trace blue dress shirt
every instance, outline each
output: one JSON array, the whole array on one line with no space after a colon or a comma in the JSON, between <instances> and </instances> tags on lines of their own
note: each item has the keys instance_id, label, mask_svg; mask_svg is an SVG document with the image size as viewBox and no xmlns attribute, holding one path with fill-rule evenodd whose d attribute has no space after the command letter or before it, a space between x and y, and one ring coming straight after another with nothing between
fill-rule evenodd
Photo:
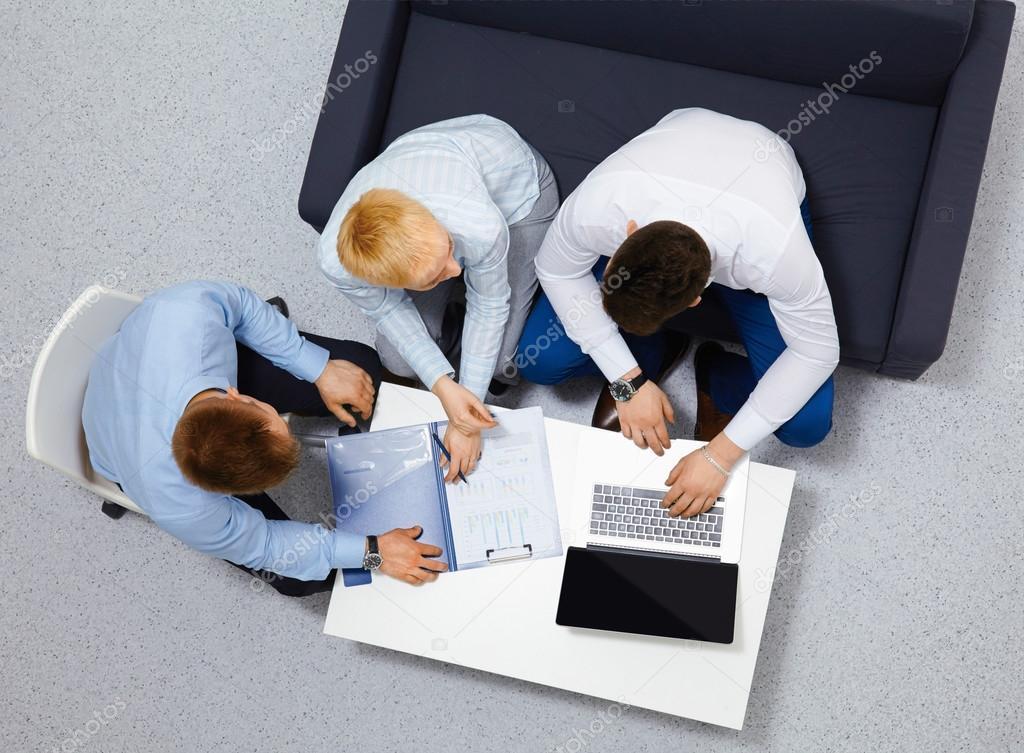
<instances>
[{"instance_id":1,"label":"blue dress shirt","mask_svg":"<svg viewBox=\"0 0 1024 753\"><path fill-rule=\"evenodd\" d=\"M83 421L92 465L100 474L113 481L162 528L195 549L250 568L263 569L302 580L321 580L333 568L361 566L365 538L307 523L271 520L236 497L204 491L185 480L171 454L171 436L187 403L201 391L238 385L236 340L302 380L316 381L330 357L326 350L300 336L295 326L248 289L222 282L189 282L160 291L146 298L98 352L92 366L83 409Z\"/></svg>"}]
</instances>

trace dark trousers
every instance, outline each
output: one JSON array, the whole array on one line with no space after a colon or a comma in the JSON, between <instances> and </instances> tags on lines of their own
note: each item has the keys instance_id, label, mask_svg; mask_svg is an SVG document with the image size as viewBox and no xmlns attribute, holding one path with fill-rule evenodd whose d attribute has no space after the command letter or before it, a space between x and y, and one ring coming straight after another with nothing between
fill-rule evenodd
<instances>
[{"instance_id":1,"label":"dark trousers","mask_svg":"<svg viewBox=\"0 0 1024 753\"><path fill-rule=\"evenodd\" d=\"M295 377L245 346L238 344L238 392L270 404L280 413L294 413L298 415L327 417L332 415L322 400L315 385ZM372 378L375 390L379 388L382 370L381 363L374 349L361 343L339 340L306 333L300 333L308 340L327 349L331 359L347 360L364 369ZM329 590L333 587L336 571L332 571L326 579L318 581L305 581L284 576L264 570L257 570L232 563L286 596L304 596ZM269 520L289 520L287 516L267 493L237 496L260 512ZM342 425L342 434L355 433L361 430Z\"/></svg>"}]
</instances>

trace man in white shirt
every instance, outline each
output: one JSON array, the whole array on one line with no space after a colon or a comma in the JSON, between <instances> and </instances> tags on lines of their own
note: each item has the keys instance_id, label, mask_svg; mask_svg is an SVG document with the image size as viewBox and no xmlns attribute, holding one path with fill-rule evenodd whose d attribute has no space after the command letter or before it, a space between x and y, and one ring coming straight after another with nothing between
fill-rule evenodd
<instances>
[{"instance_id":1,"label":"man in white shirt","mask_svg":"<svg viewBox=\"0 0 1024 753\"><path fill-rule=\"evenodd\" d=\"M725 352L713 342L699 348L695 362L698 380L697 438L709 443L681 460L669 476L664 504L672 515L692 516L711 508L735 461L770 434L795 447L820 443L831 427L832 375L839 358L839 343L829 290L811 244L803 176L791 148L763 126L698 108L676 110L603 161L564 202L535 260L544 292L525 327L515 359L523 377L545 384L597 370L607 379L623 434L660 455L670 445L666 423L675 421L670 399L644 372L652 368L649 350L650 340L622 335L651 336L670 318L701 301L701 295L715 295L728 311L746 347L748 358Z\"/></svg>"}]
</instances>

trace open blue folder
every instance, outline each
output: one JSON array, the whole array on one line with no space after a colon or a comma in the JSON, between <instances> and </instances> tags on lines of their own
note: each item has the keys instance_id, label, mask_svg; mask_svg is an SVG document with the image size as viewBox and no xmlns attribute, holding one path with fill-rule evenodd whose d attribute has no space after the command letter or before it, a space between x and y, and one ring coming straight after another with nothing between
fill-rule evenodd
<instances>
[{"instance_id":1,"label":"open blue folder","mask_svg":"<svg viewBox=\"0 0 1024 753\"><path fill-rule=\"evenodd\" d=\"M424 527L420 541L440 547L451 571L522 559L562 555L560 533L542 412L540 407L497 413L498 427L483 432L482 457L467 483L445 484L441 450L432 435L444 439L446 421L327 439L326 443L337 529L363 534L380 534L396 528ZM369 582L369 573L361 569L342 570L346 586Z\"/></svg>"}]
</instances>

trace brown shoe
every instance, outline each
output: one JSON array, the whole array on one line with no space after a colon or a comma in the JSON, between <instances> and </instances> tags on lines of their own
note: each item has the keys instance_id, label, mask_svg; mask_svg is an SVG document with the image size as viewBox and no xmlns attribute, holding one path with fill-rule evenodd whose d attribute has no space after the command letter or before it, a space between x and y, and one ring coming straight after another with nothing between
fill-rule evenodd
<instances>
[{"instance_id":1,"label":"brown shoe","mask_svg":"<svg viewBox=\"0 0 1024 753\"><path fill-rule=\"evenodd\" d=\"M690 344L690 336L684 333L669 331L665 331L665 351L657 373L653 378L654 383L659 383L682 358ZM592 426L614 432L620 432L621 428L614 400L606 386L602 386L592 418Z\"/></svg>"},{"instance_id":2,"label":"brown shoe","mask_svg":"<svg viewBox=\"0 0 1024 753\"><path fill-rule=\"evenodd\" d=\"M592 418L592 427L603 429L610 431L617 432L621 430L618 414L615 406L616 402L608 390L607 386L602 386L599 395Z\"/></svg>"},{"instance_id":3,"label":"brown shoe","mask_svg":"<svg viewBox=\"0 0 1024 753\"><path fill-rule=\"evenodd\" d=\"M715 405L710 393L709 380L709 365L710 357L725 350L716 342L708 341L699 346L695 354L694 362L697 391L697 413L694 431L694 438L699 441L709 442L722 432L734 416L720 411Z\"/></svg>"}]
</instances>

